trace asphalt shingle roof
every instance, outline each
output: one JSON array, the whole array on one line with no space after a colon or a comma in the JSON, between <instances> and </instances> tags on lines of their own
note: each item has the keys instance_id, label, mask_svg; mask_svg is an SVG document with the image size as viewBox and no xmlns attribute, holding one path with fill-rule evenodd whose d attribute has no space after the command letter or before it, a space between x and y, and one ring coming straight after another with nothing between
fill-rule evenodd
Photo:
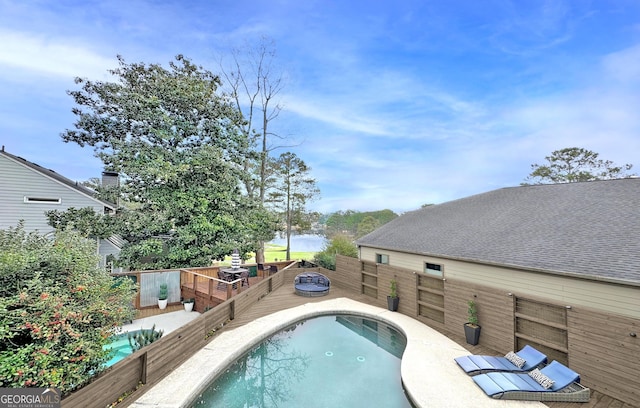
<instances>
[{"instance_id":1,"label":"asphalt shingle roof","mask_svg":"<svg viewBox=\"0 0 640 408\"><path fill-rule=\"evenodd\" d=\"M576 274L591 278L640 284L640 178L574 183L524 186L500 189L437 205L429 206L403 215L358 240L358 245L461 260L541 270L549 273Z\"/></svg>"}]
</instances>

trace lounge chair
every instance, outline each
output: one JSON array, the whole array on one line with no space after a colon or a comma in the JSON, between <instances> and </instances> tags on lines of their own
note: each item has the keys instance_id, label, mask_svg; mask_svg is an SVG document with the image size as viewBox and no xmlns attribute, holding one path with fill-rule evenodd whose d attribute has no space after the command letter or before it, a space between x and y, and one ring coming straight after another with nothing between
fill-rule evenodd
<instances>
[{"instance_id":1,"label":"lounge chair","mask_svg":"<svg viewBox=\"0 0 640 408\"><path fill-rule=\"evenodd\" d=\"M526 373L500 372L493 372L477 375L470 378L489 396L496 399L526 400L535 401L582 402L589 402L590 390L579 383L580 379L579 375L569 368L554 360L548 365L539 370ZM548 388L542 385L546 379L535 380L533 376L536 372L541 373L553 382L551 384L547 383Z\"/></svg>"},{"instance_id":2,"label":"lounge chair","mask_svg":"<svg viewBox=\"0 0 640 408\"><path fill-rule=\"evenodd\" d=\"M512 362L505 356L471 355L458 357L454 359L459 366L469 375L474 375L483 373L499 371L514 372L526 372L534 369L547 362L547 356L529 345L525 345L521 350L515 353L519 357L525 360L524 364L520 368Z\"/></svg>"}]
</instances>

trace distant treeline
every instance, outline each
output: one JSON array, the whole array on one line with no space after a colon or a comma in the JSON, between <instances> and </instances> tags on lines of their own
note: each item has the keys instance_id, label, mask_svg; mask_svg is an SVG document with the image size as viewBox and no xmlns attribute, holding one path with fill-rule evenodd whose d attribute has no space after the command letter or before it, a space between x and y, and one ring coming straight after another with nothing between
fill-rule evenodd
<instances>
[{"instance_id":1,"label":"distant treeline","mask_svg":"<svg viewBox=\"0 0 640 408\"><path fill-rule=\"evenodd\" d=\"M389 209L379 211L361 212L352 210L340 211L329 214L324 223L326 228L325 235L330 238L338 234L347 235L356 238L362 237L399 216Z\"/></svg>"}]
</instances>

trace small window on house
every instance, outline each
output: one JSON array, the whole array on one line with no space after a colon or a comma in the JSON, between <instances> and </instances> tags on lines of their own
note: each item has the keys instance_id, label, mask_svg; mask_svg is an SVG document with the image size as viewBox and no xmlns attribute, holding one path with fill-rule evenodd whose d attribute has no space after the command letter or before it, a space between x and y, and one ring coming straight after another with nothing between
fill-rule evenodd
<instances>
[{"instance_id":1,"label":"small window on house","mask_svg":"<svg viewBox=\"0 0 640 408\"><path fill-rule=\"evenodd\" d=\"M435 276L442 277L443 275L442 265L430 263L425 263L425 268L424 272L427 274Z\"/></svg>"},{"instance_id":2,"label":"small window on house","mask_svg":"<svg viewBox=\"0 0 640 408\"><path fill-rule=\"evenodd\" d=\"M384 254L376 254L376 263L383 264L389 264L389 256Z\"/></svg>"},{"instance_id":3,"label":"small window on house","mask_svg":"<svg viewBox=\"0 0 640 408\"><path fill-rule=\"evenodd\" d=\"M61 198L35 197L25 196L24 198L24 202L27 203L31 203L50 204L61 204Z\"/></svg>"}]
</instances>

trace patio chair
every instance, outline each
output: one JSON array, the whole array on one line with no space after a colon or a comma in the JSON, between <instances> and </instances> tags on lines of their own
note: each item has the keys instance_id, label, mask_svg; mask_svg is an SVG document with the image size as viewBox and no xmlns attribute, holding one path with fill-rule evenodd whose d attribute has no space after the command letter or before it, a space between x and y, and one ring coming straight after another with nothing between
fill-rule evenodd
<instances>
[{"instance_id":1,"label":"patio chair","mask_svg":"<svg viewBox=\"0 0 640 408\"><path fill-rule=\"evenodd\" d=\"M577 402L588 402L590 397L590 390L579 383L580 379L579 374L555 360L548 365L539 370L535 368L532 372L524 373L502 372L493 372L477 375L470 378L489 396L495 399L502 399L536 401Z\"/></svg>"},{"instance_id":2,"label":"patio chair","mask_svg":"<svg viewBox=\"0 0 640 408\"><path fill-rule=\"evenodd\" d=\"M221 281L229 281L230 279L229 275L219 270L218 273L218 278L219 280L217 286L218 289L226 289L226 285L227 286L224 282Z\"/></svg>"},{"instance_id":3,"label":"patio chair","mask_svg":"<svg viewBox=\"0 0 640 408\"><path fill-rule=\"evenodd\" d=\"M271 265L269 271L269 275L272 275L278 272L278 268L277 265Z\"/></svg>"},{"instance_id":4,"label":"patio chair","mask_svg":"<svg viewBox=\"0 0 640 408\"><path fill-rule=\"evenodd\" d=\"M246 282L246 286L249 287L249 271L243 271L240 276L241 280L241 286L244 286Z\"/></svg>"},{"instance_id":5,"label":"patio chair","mask_svg":"<svg viewBox=\"0 0 640 408\"><path fill-rule=\"evenodd\" d=\"M526 372L536 368L547 362L547 356L529 345L525 345L521 350L515 353L516 358L513 358L509 353L505 356L471 355L458 357L454 359L459 366L469 375L475 375L483 373L499 371L512 372ZM516 365L512 360L517 363L524 359L524 363Z\"/></svg>"}]
</instances>

